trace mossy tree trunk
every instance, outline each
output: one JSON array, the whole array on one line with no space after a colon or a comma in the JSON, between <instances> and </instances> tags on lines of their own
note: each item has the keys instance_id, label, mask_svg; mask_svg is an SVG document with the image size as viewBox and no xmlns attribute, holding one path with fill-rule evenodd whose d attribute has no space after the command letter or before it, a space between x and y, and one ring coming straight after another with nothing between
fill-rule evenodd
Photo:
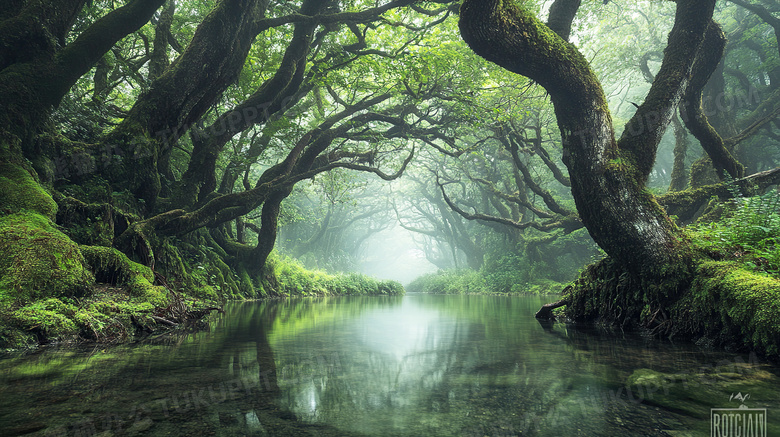
<instances>
[{"instance_id":1,"label":"mossy tree trunk","mask_svg":"<svg viewBox=\"0 0 780 437\"><path fill-rule=\"evenodd\" d=\"M149 90L140 96L122 122L102 143L118 145L122 156L136 158L120 160L105 167L102 173L113 183L126 186L137 196L145 201L150 210L154 210L162 187L160 175L170 174L170 169L161 167L169 164L167 156L179 137L188 131L218 99L231 83L235 82L247 56L252 43L259 30L257 24L264 16L268 1L261 0L221 0L198 27L196 32L183 54L152 83ZM147 170L138 171L139 167Z\"/></svg>"},{"instance_id":2,"label":"mossy tree trunk","mask_svg":"<svg viewBox=\"0 0 780 437\"><path fill-rule=\"evenodd\" d=\"M604 93L587 61L578 50L525 10L507 0L465 0L461 8L460 30L463 38L476 53L509 70L535 80L549 92L562 134L565 163L569 169L573 194L579 215L595 241L614 259L655 286L646 290L649 303L661 306L691 279L690 259L679 240L676 228L645 186L655 160L658 143L689 81L694 60L698 57L706 29L712 25L713 0L678 0L675 21L661 67L644 102L630 121L621 138L617 140Z\"/></svg>"}]
</instances>

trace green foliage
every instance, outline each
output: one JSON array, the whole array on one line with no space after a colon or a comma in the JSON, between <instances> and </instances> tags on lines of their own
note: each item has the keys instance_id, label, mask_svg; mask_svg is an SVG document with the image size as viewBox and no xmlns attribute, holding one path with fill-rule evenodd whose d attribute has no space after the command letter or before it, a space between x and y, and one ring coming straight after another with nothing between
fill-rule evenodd
<instances>
[{"instance_id":1,"label":"green foliage","mask_svg":"<svg viewBox=\"0 0 780 437\"><path fill-rule=\"evenodd\" d=\"M422 276L416 279L407 287L410 292L416 292L438 294L496 294L501 293L489 288L484 278L478 271L470 270L447 270Z\"/></svg>"},{"instance_id":2,"label":"green foliage","mask_svg":"<svg viewBox=\"0 0 780 437\"><path fill-rule=\"evenodd\" d=\"M764 195L747 198L736 198L737 207L732 217L725 221L728 227L727 238L734 244L749 247L761 248L769 244L774 245L780 235L780 194L776 191L770 191Z\"/></svg>"},{"instance_id":3,"label":"green foliage","mask_svg":"<svg viewBox=\"0 0 780 437\"><path fill-rule=\"evenodd\" d=\"M776 276L780 275L780 225L780 192L771 191L763 195L746 198L737 197L730 212L717 222L693 225L687 228L694 247L704 251L710 256L717 259L734 259L744 264L746 268L757 271L762 271Z\"/></svg>"},{"instance_id":4,"label":"green foliage","mask_svg":"<svg viewBox=\"0 0 780 437\"><path fill-rule=\"evenodd\" d=\"M487 273L483 271L465 270L447 270L421 276L407 286L408 291L413 292L437 294L549 294L560 293L566 284L547 279L538 279L531 282L524 282L516 283L511 281L513 277L510 271Z\"/></svg>"},{"instance_id":5,"label":"green foliage","mask_svg":"<svg viewBox=\"0 0 780 437\"><path fill-rule=\"evenodd\" d=\"M418 278L409 285L409 290L416 292L451 294L558 294L567 285L561 282L573 279L576 270L587 256L592 254L594 245L584 232L574 232L567 235L534 237L526 236L522 242L515 247L508 247L493 237L487 237L484 245L490 249L480 270L445 270Z\"/></svg>"},{"instance_id":6,"label":"green foliage","mask_svg":"<svg viewBox=\"0 0 780 437\"><path fill-rule=\"evenodd\" d=\"M515 252L508 252L506 253L501 253L497 256L488 257L483 268L484 275L487 286L492 290L500 292L511 292L515 293L522 292L522 288L529 283L531 277L527 258Z\"/></svg>"},{"instance_id":7,"label":"green foliage","mask_svg":"<svg viewBox=\"0 0 780 437\"><path fill-rule=\"evenodd\" d=\"M545 295L550 294L560 294L565 288L567 284L548 279L538 279L528 284L523 287L519 287L517 292L513 286L513 292L521 293Z\"/></svg>"}]
</instances>

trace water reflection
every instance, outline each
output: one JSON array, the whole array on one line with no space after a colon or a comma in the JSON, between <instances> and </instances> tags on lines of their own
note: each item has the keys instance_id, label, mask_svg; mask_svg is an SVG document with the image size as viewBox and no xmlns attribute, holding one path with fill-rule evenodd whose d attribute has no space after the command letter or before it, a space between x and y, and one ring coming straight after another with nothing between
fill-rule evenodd
<instances>
[{"instance_id":1,"label":"water reflection","mask_svg":"<svg viewBox=\"0 0 780 437\"><path fill-rule=\"evenodd\" d=\"M0 435L409 435L498 436L519 435L709 435L709 410L714 407L729 407L730 392L750 392L751 407L769 408L770 434L776 430L780 412L772 413L779 403L777 369L753 358L651 340L623 333L572 329L562 325L541 325L531 316L543 301L539 298L410 295L406 296L323 298L231 304L224 316L214 319L209 330L182 337L106 349L46 350L0 360Z\"/></svg>"}]
</instances>

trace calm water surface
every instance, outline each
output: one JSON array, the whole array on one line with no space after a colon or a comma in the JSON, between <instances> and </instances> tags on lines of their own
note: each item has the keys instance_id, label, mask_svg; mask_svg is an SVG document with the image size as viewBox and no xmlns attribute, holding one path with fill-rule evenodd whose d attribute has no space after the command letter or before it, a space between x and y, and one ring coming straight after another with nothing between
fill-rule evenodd
<instances>
[{"instance_id":1,"label":"calm water surface","mask_svg":"<svg viewBox=\"0 0 780 437\"><path fill-rule=\"evenodd\" d=\"M478 436L634 436L710 436L712 408L746 407L766 410L750 413L752 430L762 431L766 417L769 436L780 434L780 369L755 356L705 350L693 345L654 341L623 333L575 330L562 324L542 325L532 315L547 299L533 297L443 296L411 295L394 297L336 297L231 304L205 331L123 346L99 348L48 348L22 355L5 355L0 361L0 435L105 436L163 435Z\"/></svg>"}]
</instances>

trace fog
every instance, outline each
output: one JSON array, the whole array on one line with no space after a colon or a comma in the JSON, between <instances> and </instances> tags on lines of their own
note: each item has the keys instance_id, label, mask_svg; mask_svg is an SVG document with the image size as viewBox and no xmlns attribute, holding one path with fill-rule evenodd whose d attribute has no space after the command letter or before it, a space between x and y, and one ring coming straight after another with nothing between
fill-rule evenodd
<instances>
[{"instance_id":1,"label":"fog","mask_svg":"<svg viewBox=\"0 0 780 437\"><path fill-rule=\"evenodd\" d=\"M391 228L376 234L369 238L361 252L361 257L359 261L359 272L367 274L382 279L392 279L407 285L418 276L436 271L437 267L427 260L424 251L419 248L415 242L413 233L395 224Z\"/></svg>"}]
</instances>

